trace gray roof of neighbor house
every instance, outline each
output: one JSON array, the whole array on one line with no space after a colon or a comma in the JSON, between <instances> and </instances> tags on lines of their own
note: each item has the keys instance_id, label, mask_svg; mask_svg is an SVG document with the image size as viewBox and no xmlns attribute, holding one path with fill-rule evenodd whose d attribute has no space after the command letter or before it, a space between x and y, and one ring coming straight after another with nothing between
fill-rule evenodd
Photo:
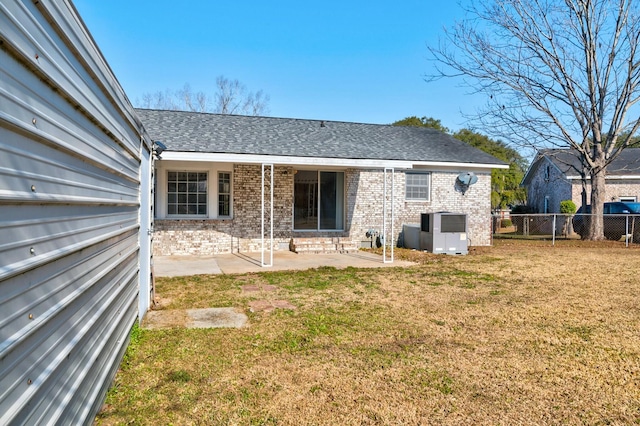
<instances>
[{"instance_id":1,"label":"gray roof of neighbor house","mask_svg":"<svg viewBox=\"0 0 640 426\"><path fill-rule=\"evenodd\" d=\"M536 172L543 159L547 159L553 163L566 177L573 176L579 177L582 167L579 156L575 150L569 149L549 149L539 151L530 168L523 179L523 184L526 184ZM640 148L626 148L620 154L607 168L607 176L619 176L640 175Z\"/></svg>"},{"instance_id":2,"label":"gray roof of neighbor house","mask_svg":"<svg viewBox=\"0 0 640 426\"><path fill-rule=\"evenodd\" d=\"M493 165L506 164L492 156L434 129L426 128L299 119L231 115L160 110L136 109L145 128L154 140L160 140L171 151L236 154L246 154L351 159L397 160L428 162L474 163Z\"/></svg>"}]
</instances>

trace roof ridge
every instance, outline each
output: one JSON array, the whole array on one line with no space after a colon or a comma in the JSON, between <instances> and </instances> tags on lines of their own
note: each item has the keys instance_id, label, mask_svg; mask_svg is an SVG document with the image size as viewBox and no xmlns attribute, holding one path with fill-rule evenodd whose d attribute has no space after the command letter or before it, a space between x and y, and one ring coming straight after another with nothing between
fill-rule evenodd
<instances>
[{"instance_id":1,"label":"roof ridge","mask_svg":"<svg viewBox=\"0 0 640 426\"><path fill-rule=\"evenodd\" d=\"M209 116L227 117L248 118L260 119L283 120L302 121L307 122L328 123L351 124L388 127L413 127L411 126L393 126L392 124L372 123L338 120L318 119L290 117L265 116L234 114L217 113L213 112L201 111L173 110L169 109L147 108L139 108L137 107L133 110L140 111L147 111L176 114L195 114ZM417 128L421 127L413 126Z\"/></svg>"}]
</instances>

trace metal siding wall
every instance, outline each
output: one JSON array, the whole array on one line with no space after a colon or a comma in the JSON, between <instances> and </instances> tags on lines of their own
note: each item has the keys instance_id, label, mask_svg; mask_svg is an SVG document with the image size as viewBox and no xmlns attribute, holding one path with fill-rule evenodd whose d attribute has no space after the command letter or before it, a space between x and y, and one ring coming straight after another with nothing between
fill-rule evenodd
<instances>
[{"instance_id":1,"label":"metal siding wall","mask_svg":"<svg viewBox=\"0 0 640 426\"><path fill-rule=\"evenodd\" d=\"M90 424L99 409L126 347L129 330L138 315L138 292L140 269L149 270L146 259L140 259L140 199L141 179L148 167L150 143L132 108L71 4L65 1L9 1L0 2L0 424Z\"/></svg>"}]
</instances>

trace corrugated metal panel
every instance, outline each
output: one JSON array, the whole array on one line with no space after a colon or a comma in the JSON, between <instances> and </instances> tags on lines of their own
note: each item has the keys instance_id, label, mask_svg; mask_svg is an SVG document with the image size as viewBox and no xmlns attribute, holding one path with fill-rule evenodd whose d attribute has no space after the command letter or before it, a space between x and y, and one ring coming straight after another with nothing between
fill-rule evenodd
<instances>
[{"instance_id":1,"label":"corrugated metal panel","mask_svg":"<svg viewBox=\"0 0 640 426\"><path fill-rule=\"evenodd\" d=\"M0 424L91 424L126 348L129 330L138 315L143 316L149 303L138 303L139 285L148 293L148 270L149 258L140 258L140 246L149 243L147 232L139 232L141 220L145 231L150 228L148 196L141 211L141 188L149 193L150 142L127 99L71 4L65 1L1 1L0 6Z\"/></svg>"},{"instance_id":2,"label":"corrugated metal panel","mask_svg":"<svg viewBox=\"0 0 640 426\"><path fill-rule=\"evenodd\" d=\"M137 138L132 138L131 129L124 120L119 119L128 101L118 101L111 96L127 99L120 95L115 77L103 77L105 72L110 72L96 47L86 38L88 33L83 28L68 2L35 1L14 1L0 2L0 35L16 57L25 62L35 72L47 80L59 93L84 110L118 142L134 156L138 151ZM133 120L133 113L129 112L129 119Z\"/></svg>"}]
</instances>

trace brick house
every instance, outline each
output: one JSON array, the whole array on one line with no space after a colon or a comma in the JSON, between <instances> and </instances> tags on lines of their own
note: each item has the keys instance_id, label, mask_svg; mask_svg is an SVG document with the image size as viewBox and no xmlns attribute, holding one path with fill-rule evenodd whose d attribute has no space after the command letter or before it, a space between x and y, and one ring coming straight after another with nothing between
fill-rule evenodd
<instances>
[{"instance_id":1,"label":"brick house","mask_svg":"<svg viewBox=\"0 0 640 426\"><path fill-rule=\"evenodd\" d=\"M552 149L539 151L530 166L522 181L522 185L527 189L527 204L539 213L559 213L561 201L571 199L579 207L582 203L582 183L581 172L582 168L579 158L573 150L567 149ZM607 168L605 201L622 201L635 202L640 200L640 148L626 148ZM587 202L589 203L591 187L587 184Z\"/></svg>"},{"instance_id":2,"label":"brick house","mask_svg":"<svg viewBox=\"0 0 640 426\"><path fill-rule=\"evenodd\" d=\"M467 231L470 245L489 245L491 240L490 203L491 169L507 167L504 163L489 155L434 129L312 120L244 116L138 109L138 114L152 138L166 146L155 166L156 195L155 204L154 255L206 255L235 252L254 252L264 250L265 237L272 250L349 251L371 243L373 236L383 234L397 245L402 239L402 223L420 223L420 213L446 211L468 214ZM461 187L457 177L464 172L473 172L478 178L477 183L467 188Z\"/></svg>"}]
</instances>

